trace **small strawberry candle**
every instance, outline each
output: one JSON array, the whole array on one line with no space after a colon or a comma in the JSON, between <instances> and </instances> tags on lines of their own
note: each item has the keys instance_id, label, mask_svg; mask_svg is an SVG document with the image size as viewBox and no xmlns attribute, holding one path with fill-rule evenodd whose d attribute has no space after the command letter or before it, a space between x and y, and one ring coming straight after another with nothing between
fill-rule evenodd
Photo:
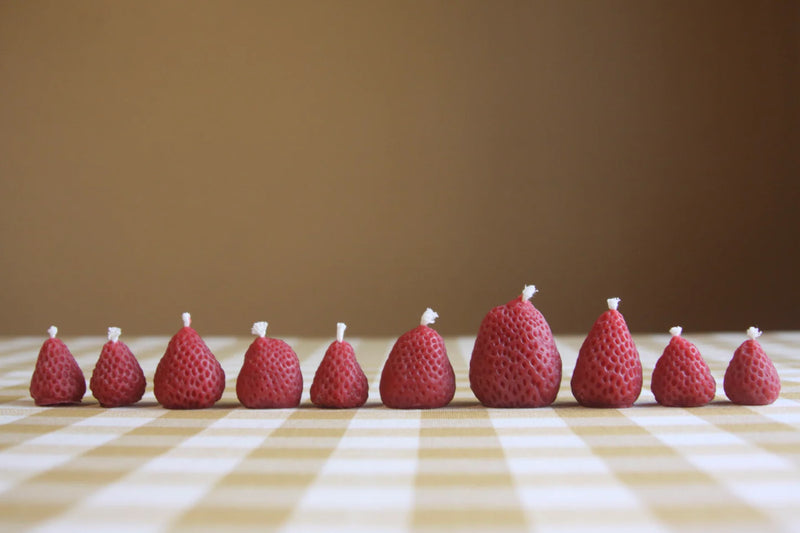
<instances>
[{"instance_id":1,"label":"small strawberry candle","mask_svg":"<svg viewBox=\"0 0 800 533\"><path fill-rule=\"evenodd\" d=\"M117 327L108 327L108 341L103 347L90 380L90 387L93 395L103 407L115 407L131 405L139 401L145 392L146 380L140 365L127 345L119 340L121 329Z\"/></svg>"},{"instance_id":2,"label":"small strawberry candle","mask_svg":"<svg viewBox=\"0 0 800 533\"><path fill-rule=\"evenodd\" d=\"M31 379L30 388L30 393L36 404L42 406L77 403L81 402L86 390L86 384L84 376L78 364L64 342L57 338L58 328L52 325L48 330L49 338L43 344L39 352L34 372Z\"/></svg>"},{"instance_id":3,"label":"small strawberry candle","mask_svg":"<svg viewBox=\"0 0 800 533\"><path fill-rule=\"evenodd\" d=\"M651 389L657 402L661 405L675 407L695 407L705 405L713 399L716 391L716 383L709 368L695 345L681 336L682 329L679 325L670 329L672 337L669 343L656 363L651 380Z\"/></svg>"},{"instance_id":4,"label":"small strawberry candle","mask_svg":"<svg viewBox=\"0 0 800 533\"><path fill-rule=\"evenodd\" d=\"M736 350L726 370L723 385L726 396L734 403L744 405L767 405L772 403L778 398L781 387L780 378L774 365L757 339L761 336L762 332L753 326L747 329L748 340L744 341Z\"/></svg>"},{"instance_id":5,"label":"small strawberry candle","mask_svg":"<svg viewBox=\"0 0 800 533\"><path fill-rule=\"evenodd\" d=\"M310 391L310 397L313 404L320 407L333 408L351 408L363 406L368 398L368 381L356 358L353 347L344 340L345 324L340 321L337 325L336 340L330 344L315 374Z\"/></svg>"}]
</instances>

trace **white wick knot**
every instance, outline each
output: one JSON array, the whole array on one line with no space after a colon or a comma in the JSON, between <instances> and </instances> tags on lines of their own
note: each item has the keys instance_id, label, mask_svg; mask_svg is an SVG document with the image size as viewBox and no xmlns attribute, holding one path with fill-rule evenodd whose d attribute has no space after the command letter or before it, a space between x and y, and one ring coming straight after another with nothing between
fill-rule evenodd
<instances>
[{"instance_id":1,"label":"white wick knot","mask_svg":"<svg viewBox=\"0 0 800 533\"><path fill-rule=\"evenodd\" d=\"M108 340L114 343L118 342L118 340L121 334L121 329L118 327L109 327L108 330Z\"/></svg>"},{"instance_id":2,"label":"white wick knot","mask_svg":"<svg viewBox=\"0 0 800 533\"><path fill-rule=\"evenodd\" d=\"M750 327L747 331L747 335L753 340L754 340L761 336L763 332L758 329L758 328L754 327Z\"/></svg>"},{"instance_id":3,"label":"white wick knot","mask_svg":"<svg viewBox=\"0 0 800 533\"><path fill-rule=\"evenodd\" d=\"M608 308L611 310L617 310L618 308L619 302L622 300L619 298L608 298L607 301Z\"/></svg>"},{"instance_id":4,"label":"white wick knot","mask_svg":"<svg viewBox=\"0 0 800 533\"><path fill-rule=\"evenodd\" d=\"M439 315L434 311L428 307L422 315L421 319L420 324L426 326L435 322Z\"/></svg>"},{"instance_id":5,"label":"white wick knot","mask_svg":"<svg viewBox=\"0 0 800 533\"><path fill-rule=\"evenodd\" d=\"M538 291L535 285L525 285L522 292L522 297L523 301L528 300L530 300Z\"/></svg>"},{"instance_id":6,"label":"white wick knot","mask_svg":"<svg viewBox=\"0 0 800 533\"><path fill-rule=\"evenodd\" d=\"M183 313L182 314L182 319L184 327L189 327L191 323L191 317L190 313L186 312L185 312Z\"/></svg>"},{"instance_id":7,"label":"white wick knot","mask_svg":"<svg viewBox=\"0 0 800 533\"><path fill-rule=\"evenodd\" d=\"M337 325L336 339L339 343L343 342L344 333L346 329L346 324L342 322L338 322Z\"/></svg>"},{"instance_id":8,"label":"white wick knot","mask_svg":"<svg viewBox=\"0 0 800 533\"><path fill-rule=\"evenodd\" d=\"M51 338L55 338L57 334L58 330L59 329L55 326L53 325L49 327L47 331L50 337Z\"/></svg>"},{"instance_id":9,"label":"white wick knot","mask_svg":"<svg viewBox=\"0 0 800 533\"><path fill-rule=\"evenodd\" d=\"M265 337L268 325L268 322L264 321L254 323L251 329L251 333L260 337L263 338Z\"/></svg>"},{"instance_id":10,"label":"white wick knot","mask_svg":"<svg viewBox=\"0 0 800 533\"><path fill-rule=\"evenodd\" d=\"M682 332L682 327L680 326L674 326L676 327L672 327L669 331L672 336L680 336Z\"/></svg>"}]
</instances>

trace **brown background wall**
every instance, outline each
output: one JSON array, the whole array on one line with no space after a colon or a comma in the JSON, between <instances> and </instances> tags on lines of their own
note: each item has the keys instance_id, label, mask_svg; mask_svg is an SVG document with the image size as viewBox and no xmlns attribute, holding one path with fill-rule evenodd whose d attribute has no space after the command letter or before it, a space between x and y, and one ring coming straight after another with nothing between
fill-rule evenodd
<instances>
[{"instance_id":1,"label":"brown background wall","mask_svg":"<svg viewBox=\"0 0 800 533\"><path fill-rule=\"evenodd\" d=\"M53 322L66 334L102 334L108 325L119 325L128 333L173 333L183 310L191 310L200 333L247 334L253 320L269 320L271 335L333 335L335 321L348 321L352 335L397 334L413 326L427 305L441 313L437 326L444 333L474 333L484 313L534 282L542 291L533 299L557 333L585 332L611 296L623 297L622 309L633 331L664 331L677 323L690 330L800 329L798 149L800 145L800 5L796 2L132 2L1 2L0 9L0 334L41 334Z\"/></svg>"}]
</instances>

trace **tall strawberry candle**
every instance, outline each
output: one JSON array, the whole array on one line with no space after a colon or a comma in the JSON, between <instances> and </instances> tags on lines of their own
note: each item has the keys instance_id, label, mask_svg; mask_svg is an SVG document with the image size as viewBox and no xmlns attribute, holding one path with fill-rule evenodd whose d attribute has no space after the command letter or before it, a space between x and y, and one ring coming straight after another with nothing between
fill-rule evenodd
<instances>
[{"instance_id":1,"label":"tall strawberry candle","mask_svg":"<svg viewBox=\"0 0 800 533\"><path fill-rule=\"evenodd\" d=\"M482 404L489 407L538 407L550 405L556 398L561 383L562 369L561 359L550 328L543 315L529 301L537 291L533 284L523 287L522 294L504 305L493 308L482 320L471 356L469 374L471 389Z\"/></svg>"}]
</instances>

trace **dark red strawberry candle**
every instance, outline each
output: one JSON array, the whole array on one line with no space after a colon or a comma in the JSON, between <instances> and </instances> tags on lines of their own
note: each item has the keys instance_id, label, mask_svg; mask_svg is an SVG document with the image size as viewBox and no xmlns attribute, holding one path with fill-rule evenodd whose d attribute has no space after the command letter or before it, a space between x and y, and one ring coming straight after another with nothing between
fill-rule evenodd
<instances>
[{"instance_id":1,"label":"dark red strawberry candle","mask_svg":"<svg viewBox=\"0 0 800 533\"><path fill-rule=\"evenodd\" d=\"M393 346L382 371L380 383L380 393L382 401L387 407L403 409L426 409L446 406L453 398L455 391L455 375L447 354L444 341L438 333L429 326L439 315L428 307L421 317L420 325L400 336Z\"/></svg>"},{"instance_id":2,"label":"dark red strawberry candle","mask_svg":"<svg viewBox=\"0 0 800 533\"><path fill-rule=\"evenodd\" d=\"M618 310L619 298L607 299L609 309L600 315L589 332L580 349L571 381L571 390L579 404L588 407L622 408L632 406L640 394L642 386L642 368L639 355L623 315Z\"/></svg>"},{"instance_id":3,"label":"dark red strawberry candle","mask_svg":"<svg viewBox=\"0 0 800 533\"><path fill-rule=\"evenodd\" d=\"M368 400L368 381L356 358L354 350L350 343L344 341L345 324L340 322L337 326L336 340L330 344L315 374L310 391L310 398L313 404L319 407L332 408L353 408L362 406Z\"/></svg>"},{"instance_id":4,"label":"dark red strawberry candle","mask_svg":"<svg viewBox=\"0 0 800 533\"><path fill-rule=\"evenodd\" d=\"M225 387L225 374L220 364L198 333L191 326L191 317L189 313L183 313L182 318L184 326L171 339L164 354L159 362L154 377L154 393L157 400L164 408L177 409L194 409L211 407L221 398Z\"/></svg>"},{"instance_id":5,"label":"dark red strawberry candle","mask_svg":"<svg viewBox=\"0 0 800 533\"><path fill-rule=\"evenodd\" d=\"M297 407L300 403L303 387L303 379L298 357L292 348L283 340L266 337L268 322L255 322L251 330L256 337L245 354L243 365L237 377L236 386L237 397L244 406L250 408L286 408Z\"/></svg>"},{"instance_id":6,"label":"dark red strawberry candle","mask_svg":"<svg viewBox=\"0 0 800 533\"><path fill-rule=\"evenodd\" d=\"M562 369L561 358L556 346L551 329L544 317L529 301L537 291L534 285L524 286L522 294L504 305L493 308L484 318L480 326L471 356L469 375L471 389L481 403L488 407L518 408L523 407L540 407L549 405L555 400L561 383Z\"/></svg>"},{"instance_id":7,"label":"dark red strawberry candle","mask_svg":"<svg viewBox=\"0 0 800 533\"><path fill-rule=\"evenodd\" d=\"M669 343L656 363L651 380L651 390L659 404L672 407L695 407L705 405L713 399L716 391L716 383L709 368L695 345L681 336L682 328L677 326L670 329L672 337Z\"/></svg>"},{"instance_id":8,"label":"dark red strawberry candle","mask_svg":"<svg viewBox=\"0 0 800 533\"><path fill-rule=\"evenodd\" d=\"M146 380L143 372L137 360L127 345L119 340L122 331L117 327L108 327L108 341L103 347L90 380L90 387L93 395L103 407L115 407L131 405L139 401L145 392Z\"/></svg>"},{"instance_id":9,"label":"dark red strawberry candle","mask_svg":"<svg viewBox=\"0 0 800 533\"><path fill-rule=\"evenodd\" d=\"M749 339L743 342L736 350L726 370L723 385L726 396L735 404L746 405L767 405L773 403L779 396L781 387L779 375L773 363L757 340L763 332L754 327L750 327L747 331Z\"/></svg>"},{"instance_id":10,"label":"dark red strawberry candle","mask_svg":"<svg viewBox=\"0 0 800 533\"><path fill-rule=\"evenodd\" d=\"M49 338L43 344L39 352L34 372L32 376L29 391L36 404L42 406L65 404L80 403L86 391L86 384L84 376L79 366L65 343L56 337L58 330L57 326L51 326L48 330Z\"/></svg>"}]
</instances>

